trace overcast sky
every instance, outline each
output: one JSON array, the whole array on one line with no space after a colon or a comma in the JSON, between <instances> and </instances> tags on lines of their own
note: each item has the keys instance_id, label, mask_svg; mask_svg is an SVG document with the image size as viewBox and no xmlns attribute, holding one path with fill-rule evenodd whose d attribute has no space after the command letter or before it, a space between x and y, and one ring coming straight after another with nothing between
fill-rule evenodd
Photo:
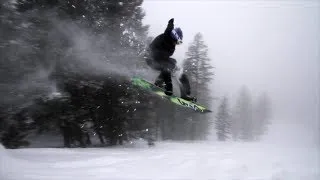
<instances>
[{"instance_id":1,"label":"overcast sky","mask_svg":"<svg viewBox=\"0 0 320 180\"><path fill-rule=\"evenodd\" d=\"M242 85L246 85L251 91L254 96L266 90L273 99L275 115L280 119L285 119L290 122L292 121L301 122L309 120L313 121L313 125L319 126L319 122L320 64L320 1L313 0L299 1L295 0L271 1L184 1L180 0L168 1L145 0L143 6L146 13L144 23L150 25L150 36L155 36L163 32L170 18L175 18L175 25L182 28L184 35L184 44L178 47L174 56L179 60L183 59L188 46L197 32L201 32L209 49L210 57L216 73L215 79L212 83L212 89L216 96L227 95L232 99Z\"/></svg>"}]
</instances>

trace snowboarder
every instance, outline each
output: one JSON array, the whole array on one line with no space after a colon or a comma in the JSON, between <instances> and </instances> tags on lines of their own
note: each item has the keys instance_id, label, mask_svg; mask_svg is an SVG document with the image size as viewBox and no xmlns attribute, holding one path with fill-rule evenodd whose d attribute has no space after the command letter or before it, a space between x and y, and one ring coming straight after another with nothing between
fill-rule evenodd
<instances>
[{"instance_id":1,"label":"snowboarder","mask_svg":"<svg viewBox=\"0 0 320 180\"><path fill-rule=\"evenodd\" d=\"M181 28L178 27L174 28L174 17L168 21L168 24L164 32L156 37L151 43L147 51L148 52L146 58L147 64L152 68L156 70L161 71L155 82L155 86L163 87L163 83L165 90L165 94L170 96L173 94L172 89L173 91L172 78L172 73L178 69L176 64L177 62L175 59L171 58L175 50L176 45L182 44L183 34ZM179 76L180 86L181 98L190 101L196 101L195 97L190 96L191 92L190 84L187 75L183 73Z\"/></svg>"}]
</instances>

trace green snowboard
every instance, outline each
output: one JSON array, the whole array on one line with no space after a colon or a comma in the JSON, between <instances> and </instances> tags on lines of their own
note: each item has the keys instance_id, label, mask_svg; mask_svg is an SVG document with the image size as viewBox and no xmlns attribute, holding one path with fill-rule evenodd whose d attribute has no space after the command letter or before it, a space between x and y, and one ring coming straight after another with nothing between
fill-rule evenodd
<instances>
[{"instance_id":1,"label":"green snowboard","mask_svg":"<svg viewBox=\"0 0 320 180\"><path fill-rule=\"evenodd\" d=\"M165 94L163 89L154 85L154 84L147 81L141 78L137 77L133 77L131 80L132 84L145 90L151 91L152 92L160 96L161 97L165 98L171 102L177 105L187 108L189 108L197 112L204 113L212 112L212 111L201 105L196 104L196 103L185 100L179 97L172 95L173 96L169 96Z\"/></svg>"}]
</instances>

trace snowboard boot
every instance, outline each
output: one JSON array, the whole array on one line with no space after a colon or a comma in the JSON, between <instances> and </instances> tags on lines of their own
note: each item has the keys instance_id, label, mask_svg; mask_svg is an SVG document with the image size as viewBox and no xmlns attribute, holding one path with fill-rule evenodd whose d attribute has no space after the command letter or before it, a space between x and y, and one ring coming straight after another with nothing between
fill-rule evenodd
<instances>
[{"instance_id":1,"label":"snowboard boot","mask_svg":"<svg viewBox=\"0 0 320 180\"><path fill-rule=\"evenodd\" d=\"M173 89L171 76L171 72L169 71L164 70L162 71L161 71L154 84L159 87L163 89L164 89L165 94L169 96L173 95L173 91L172 91Z\"/></svg>"},{"instance_id":2,"label":"snowboard boot","mask_svg":"<svg viewBox=\"0 0 320 180\"><path fill-rule=\"evenodd\" d=\"M166 95L171 96L173 95L173 86L170 78L170 81L165 82L165 93Z\"/></svg>"},{"instance_id":3,"label":"snowboard boot","mask_svg":"<svg viewBox=\"0 0 320 180\"><path fill-rule=\"evenodd\" d=\"M166 95L171 96L173 95L173 92L169 90L166 90L165 93Z\"/></svg>"},{"instance_id":4,"label":"snowboard boot","mask_svg":"<svg viewBox=\"0 0 320 180\"><path fill-rule=\"evenodd\" d=\"M163 89L165 88L165 84L163 80L161 79L157 79L154 84L156 86Z\"/></svg>"},{"instance_id":5,"label":"snowboard boot","mask_svg":"<svg viewBox=\"0 0 320 180\"><path fill-rule=\"evenodd\" d=\"M195 102L193 103L197 102L197 98L195 97L193 97L189 95L185 95L180 97L183 99L191 102Z\"/></svg>"},{"instance_id":6,"label":"snowboard boot","mask_svg":"<svg viewBox=\"0 0 320 180\"><path fill-rule=\"evenodd\" d=\"M154 84L158 87L164 89L166 88L166 86L165 82L161 81L156 81ZM171 91L169 86L169 90L166 90L164 91L166 95L170 96L173 95L172 89Z\"/></svg>"}]
</instances>

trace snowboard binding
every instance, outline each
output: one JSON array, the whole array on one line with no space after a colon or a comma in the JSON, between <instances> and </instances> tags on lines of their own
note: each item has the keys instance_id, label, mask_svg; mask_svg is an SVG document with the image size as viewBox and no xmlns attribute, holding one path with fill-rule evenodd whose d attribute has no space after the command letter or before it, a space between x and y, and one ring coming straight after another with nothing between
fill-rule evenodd
<instances>
[{"instance_id":1,"label":"snowboard binding","mask_svg":"<svg viewBox=\"0 0 320 180\"><path fill-rule=\"evenodd\" d=\"M197 98L195 97L189 96L191 95L185 95L187 96L182 96L181 98L188 101L196 103L197 102Z\"/></svg>"}]
</instances>

